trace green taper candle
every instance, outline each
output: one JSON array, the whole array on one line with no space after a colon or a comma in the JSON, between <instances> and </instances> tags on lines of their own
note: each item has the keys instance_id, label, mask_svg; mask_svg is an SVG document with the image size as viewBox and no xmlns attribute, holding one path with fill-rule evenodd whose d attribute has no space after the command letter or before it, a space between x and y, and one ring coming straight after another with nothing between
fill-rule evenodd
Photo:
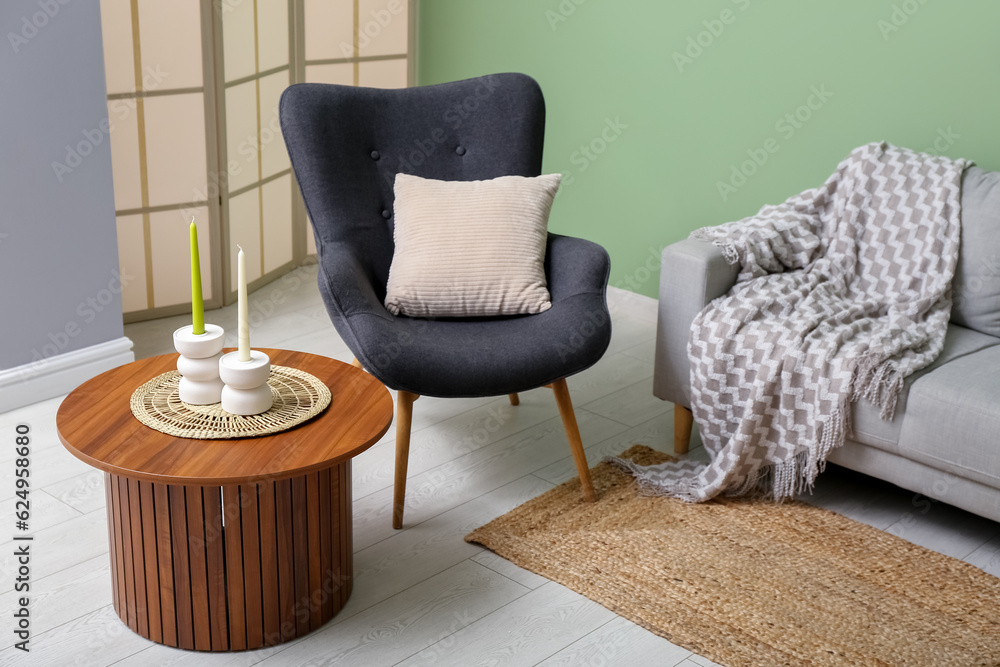
<instances>
[{"instance_id":1,"label":"green taper candle","mask_svg":"<svg viewBox=\"0 0 1000 667\"><path fill-rule=\"evenodd\" d=\"M202 293L197 227L193 218L190 227L191 276L192 302L192 322L193 326L192 333L196 335L205 334L204 317L204 307Z\"/></svg>"}]
</instances>

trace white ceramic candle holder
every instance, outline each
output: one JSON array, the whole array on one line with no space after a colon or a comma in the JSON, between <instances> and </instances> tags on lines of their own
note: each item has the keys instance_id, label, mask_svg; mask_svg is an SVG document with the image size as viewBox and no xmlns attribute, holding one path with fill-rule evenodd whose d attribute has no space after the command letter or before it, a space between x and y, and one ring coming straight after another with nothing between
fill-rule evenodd
<instances>
[{"instance_id":1,"label":"white ceramic candle holder","mask_svg":"<svg viewBox=\"0 0 1000 667\"><path fill-rule=\"evenodd\" d=\"M267 354L256 350L250 350L251 360L246 362L240 361L238 352L230 352L219 358L218 367L219 374L225 385L221 397L223 410L237 415L253 415L262 413L271 408L273 401L271 390L267 382L270 372L270 360Z\"/></svg>"},{"instance_id":2,"label":"white ceramic candle holder","mask_svg":"<svg viewBox=\"0 0 1000 667\"><path fill-rule=\"evenodd\" d=\"M224 342L224 330L217 325L205 324L205 334L195 335L191 324L176 330L173 335L174 347L180 355L177 361L177 369L182 376L179 386L179 397L181 401L194 405L207 405L220 402L223 388L223 383L219 375L219 363Z\"/></svg>"}]
</instances>

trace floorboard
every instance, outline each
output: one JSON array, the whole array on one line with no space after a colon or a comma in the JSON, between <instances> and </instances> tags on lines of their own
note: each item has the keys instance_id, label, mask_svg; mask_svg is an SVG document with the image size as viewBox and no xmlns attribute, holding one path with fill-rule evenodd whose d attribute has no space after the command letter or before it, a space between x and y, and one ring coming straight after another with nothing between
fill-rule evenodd
<instances>
[{"instance_id":1,"label":"floorboard","mask_svg":"<svg viewBox=\"0 0 1000 667\"><path fill-rule=\"evenodd\" d=\"M259 664L266 666L279 665L326 664L363 665L367 667L390 666L441 641L478 620L528 593L528 589L501 575L469 560L463 560L454 566L344 621L324 627L311 635L309 639L276 654Z\"/></svg>"},{"instance_id":2,"label":"floorboard","mask_svg":"<svg viewBox=\"0 0 1000 667\"><path fill-rule=\"evenodd\" d=\"M692 655L691 651L681 648L660 637L621 617L616 617L540 663L541 667L575 667L581 665L628 665L651 664L651 660L655 655L655 664L667 667L677 665Z\"/></svg>"},{"instance_id":3,"label":"floorboard","mask_svg":"<svg viewBox=\"0 0 1000 667\"><path fill-rule=\"evenodd\" d=\"M615 615L597 603L557 584L550 582L534 590L487 616L458 631L399 664L406 667L454 665L460 667L471 665L529 665L536 664L613 619Z\"/></svg>"}]
</instances>

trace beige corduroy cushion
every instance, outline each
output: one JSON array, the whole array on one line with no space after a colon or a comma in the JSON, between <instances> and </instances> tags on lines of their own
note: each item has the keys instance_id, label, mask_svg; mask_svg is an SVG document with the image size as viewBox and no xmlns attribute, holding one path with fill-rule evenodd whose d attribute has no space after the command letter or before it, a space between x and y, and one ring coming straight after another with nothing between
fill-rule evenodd
<instances>
[{"instance_id":1,"label":"beige corduroy cushion","mask_svg":"<svg viewBox=\"0 0 1000 667\"><path fill-rule=\"evenodd\" d=\"M458 317L507 315L540 313L552 307L544 270L548 216L561 180L560 173L535 177L505 176L485 181L439 181L398 173L395 183L395 248L388 279L385 307L392 313L416 317Z\"/></svg>"}]
</instances>

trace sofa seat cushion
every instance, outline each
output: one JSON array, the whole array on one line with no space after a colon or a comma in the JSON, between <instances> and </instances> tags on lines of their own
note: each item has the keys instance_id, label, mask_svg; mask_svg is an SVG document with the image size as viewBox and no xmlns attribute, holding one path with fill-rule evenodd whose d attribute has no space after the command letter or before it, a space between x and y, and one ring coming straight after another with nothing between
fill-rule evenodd
<instances>
[{"instance_id":1,"label":"sofa seat cushion","mask_svg":"<svg viewBox=\"0 0 1000 667\"><path fill-rule=\"evenodd\" d=\"M853 416L854 434L852 440L893 453L899 453L900 436L905 416L910 410L908 398L911 388L919 379L946 364L992 346L1000 345L1000 339L990 336L956 325L949 325L943 351L931 365L914 373L906 379L904 386L898 397L895 418L891 421L886 421L881 418L879 409L863 398L853 405Z\"/></svg>"},{"instance_id":2,"label":"sofa seat cushion","mask_svg":"<svg viewBox=\"0 0 1000 667\"><path fill-rule=\"evenodd\" d=\"M950 362L918 379L912 386L900 436L901 455L937 468L946 472L1000 489L1000 346L993 346ZM949 477L942 475L942 483L947 485Z\"/></svg>"}]
</instances>

